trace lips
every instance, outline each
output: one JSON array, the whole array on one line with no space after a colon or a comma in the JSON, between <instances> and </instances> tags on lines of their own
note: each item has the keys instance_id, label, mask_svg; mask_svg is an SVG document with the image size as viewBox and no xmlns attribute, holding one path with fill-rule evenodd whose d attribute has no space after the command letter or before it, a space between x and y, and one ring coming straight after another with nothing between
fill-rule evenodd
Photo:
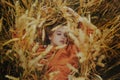
<instances>
[{"instance_id":1,"label":"lips","mask_svg":"<svg viewBox=\"0 0 120 80\"><path fill-rule=\"evenodd\" d=\"M62 40L59 42L63 44L66 42Z\"/></svg>"}]
</instances>

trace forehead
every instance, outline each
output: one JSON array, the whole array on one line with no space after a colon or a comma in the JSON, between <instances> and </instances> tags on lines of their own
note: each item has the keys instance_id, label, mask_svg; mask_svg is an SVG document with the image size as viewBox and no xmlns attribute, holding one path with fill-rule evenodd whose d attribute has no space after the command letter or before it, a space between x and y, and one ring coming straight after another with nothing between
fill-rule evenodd
<instances>
[{"instance_id":1,"label":"forehead","mask_svg":"<svg viewBox=\"0 0 120 80\"><path fill-rule=\"evenodd\" d=\"M65 26L61 26L63 27L59 27L59 28L54 31L56 32L67 32L67 27Z\"/></svg>"}]
</instances>

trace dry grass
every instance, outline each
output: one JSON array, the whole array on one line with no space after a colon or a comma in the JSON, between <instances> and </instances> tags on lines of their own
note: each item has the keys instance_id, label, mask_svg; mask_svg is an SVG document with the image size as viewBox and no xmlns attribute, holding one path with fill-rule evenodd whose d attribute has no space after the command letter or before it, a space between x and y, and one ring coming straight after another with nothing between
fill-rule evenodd
<instances>
[{"instance_id":1,"label":"dry grass","mask_svg":"<svg viewBox=\"0 0 120 80\"><path fill-rule=\"evenodd\" d=\"M76 0L72 1L72 2L68 0L35 0L36 1L30 0L27 1L23 0L15 1L13 2L9 0L5 1L1 0L0 5L3 7L0 9L3 13L4 14L0 14L1 17L0 22L0 37L1 35L0 44L0 48L3 53L1 53L2 59L1 57L1 61L4 63L6 59L7 61L8 55L11 60L9 61L15 60L19 60L18 64L24 69L21 76L19 76L19 79L11 76L10 77L8 73L6 78L13 78L17 80L22 79L26 80L31 79L37 80L39 79L43 79L47 80L47 79L46 75L39 74L44 71L40 68L39 73L38 72L37 74L36 68L37 64L41 66L43 66L37 62L42 58L51 50L52 46L48 46L48 48L37 57L33 58L30 57L35 53L36 53L36 49L38 48L38 44L43 44L46 35L45 30L47 27L51 27L51 25L56 24L61 24L66 23L67 28L69 32L68 35L69 37L80 50L81 50L77 55L79 59L80 65L80 70L76 70L72 66L68 64L68 67L73 70L73 74L78 73L79 73L79 77L77 79L75 76L71 75L70 76L71 79L76 80L80 79L83 80L90 80L91 78L90 79L91 74L97 78L91 80L97 80L95 79L101 80L98 75L93 75L99 72L99 69L97 72L96 67L100 66L100 68L103 72L104 73L110 70L116 66L114 65L119 65L120 63L113 64L110 68L106 69L109 64L106 60L110 61L114 59L119 60L119 55L120 43L119 45L120 37L120 32L119 34L120 28L119 29L120 23L120 17L119 13L120 13L116 6L118 5L117 0L115 1L111 1L105 0L107 1L99 0L91 0L87 2L84 2L84 0L79 0L81 1ZM35 44L32 48L31 45L36 42L35 41L38 36L40 38L40 42ZM11 52L10 50L9 55L7 54L8 49L3 47L6 46L10 47ZM54 72L50 74L52 80L52 77L58 72ZM65 45L64 46L60 46L55 49L58 49L64 47ZM41 31L40 34L37 34L38 29ZM5 21L8 24L4 24ZM118 75L115 75L117 79ZM114 78L114 75L110 77ZM61 20L64 18L66 20ZM103 76L100 72L99 74ZM109 6L113 6L113 8L111 7ZM106 63L102 62L106 61ZM91 24L94 23L95 25ZM53 30L56 29L55 27ZM105 4L107 5L102 5ZM10 71L12 70L7 70ZM110 78L105 78L108 79Z\"/></svg>"}]
</instances>

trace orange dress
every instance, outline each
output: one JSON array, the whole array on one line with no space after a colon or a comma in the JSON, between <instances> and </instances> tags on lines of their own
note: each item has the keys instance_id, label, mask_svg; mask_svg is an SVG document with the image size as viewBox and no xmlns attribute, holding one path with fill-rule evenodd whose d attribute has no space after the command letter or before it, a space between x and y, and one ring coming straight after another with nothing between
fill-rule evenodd
<instances>
[{"instance_id":1,"label":"orange dress","mask_svg":"<svg viewBox=\"0 0 120 80\"><path fill-rule=\"evenodd\" d=\"M59 71L54 77L53 80L68 80L68 75L69 75L71 71L67 65L67 64L71 64L73 67L78 68L78 59L76 55L76 54L78 51L77 47L74 45L68 45L67 47L57 50L52 49L45 57L44 59L40 60L40 63L47 65L47 69L45 73L48 74L52 72ZM36 51L40 52L45 50L44 47L41 47Z\"/></svg>"}]
</instances>

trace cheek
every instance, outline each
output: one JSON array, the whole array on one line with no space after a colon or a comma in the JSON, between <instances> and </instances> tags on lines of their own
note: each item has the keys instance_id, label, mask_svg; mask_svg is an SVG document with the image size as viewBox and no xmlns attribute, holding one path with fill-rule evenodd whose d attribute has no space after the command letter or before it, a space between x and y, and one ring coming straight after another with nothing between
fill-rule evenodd
<instances>
[{"instance_id":1,"label":"cheek","mask_svg":"<svg viewBox=\"0 0 120 80\"><path fill-rule=\"evenodd\" d=\"M53 37L54 41L58 42L61 38L60 36L54 36L54 39Z\"/></svg>"},{"instance_id":2,"label":"cheek","mask_svg":"<svg viewBox=\"0 0 120 80\"><path fill-rule=\"evenodd\" d=\"M55 36L51 37L51 41L54 42L54 43L59 41L59 37L54 35Z\"/></svg>"}]
</instances>

